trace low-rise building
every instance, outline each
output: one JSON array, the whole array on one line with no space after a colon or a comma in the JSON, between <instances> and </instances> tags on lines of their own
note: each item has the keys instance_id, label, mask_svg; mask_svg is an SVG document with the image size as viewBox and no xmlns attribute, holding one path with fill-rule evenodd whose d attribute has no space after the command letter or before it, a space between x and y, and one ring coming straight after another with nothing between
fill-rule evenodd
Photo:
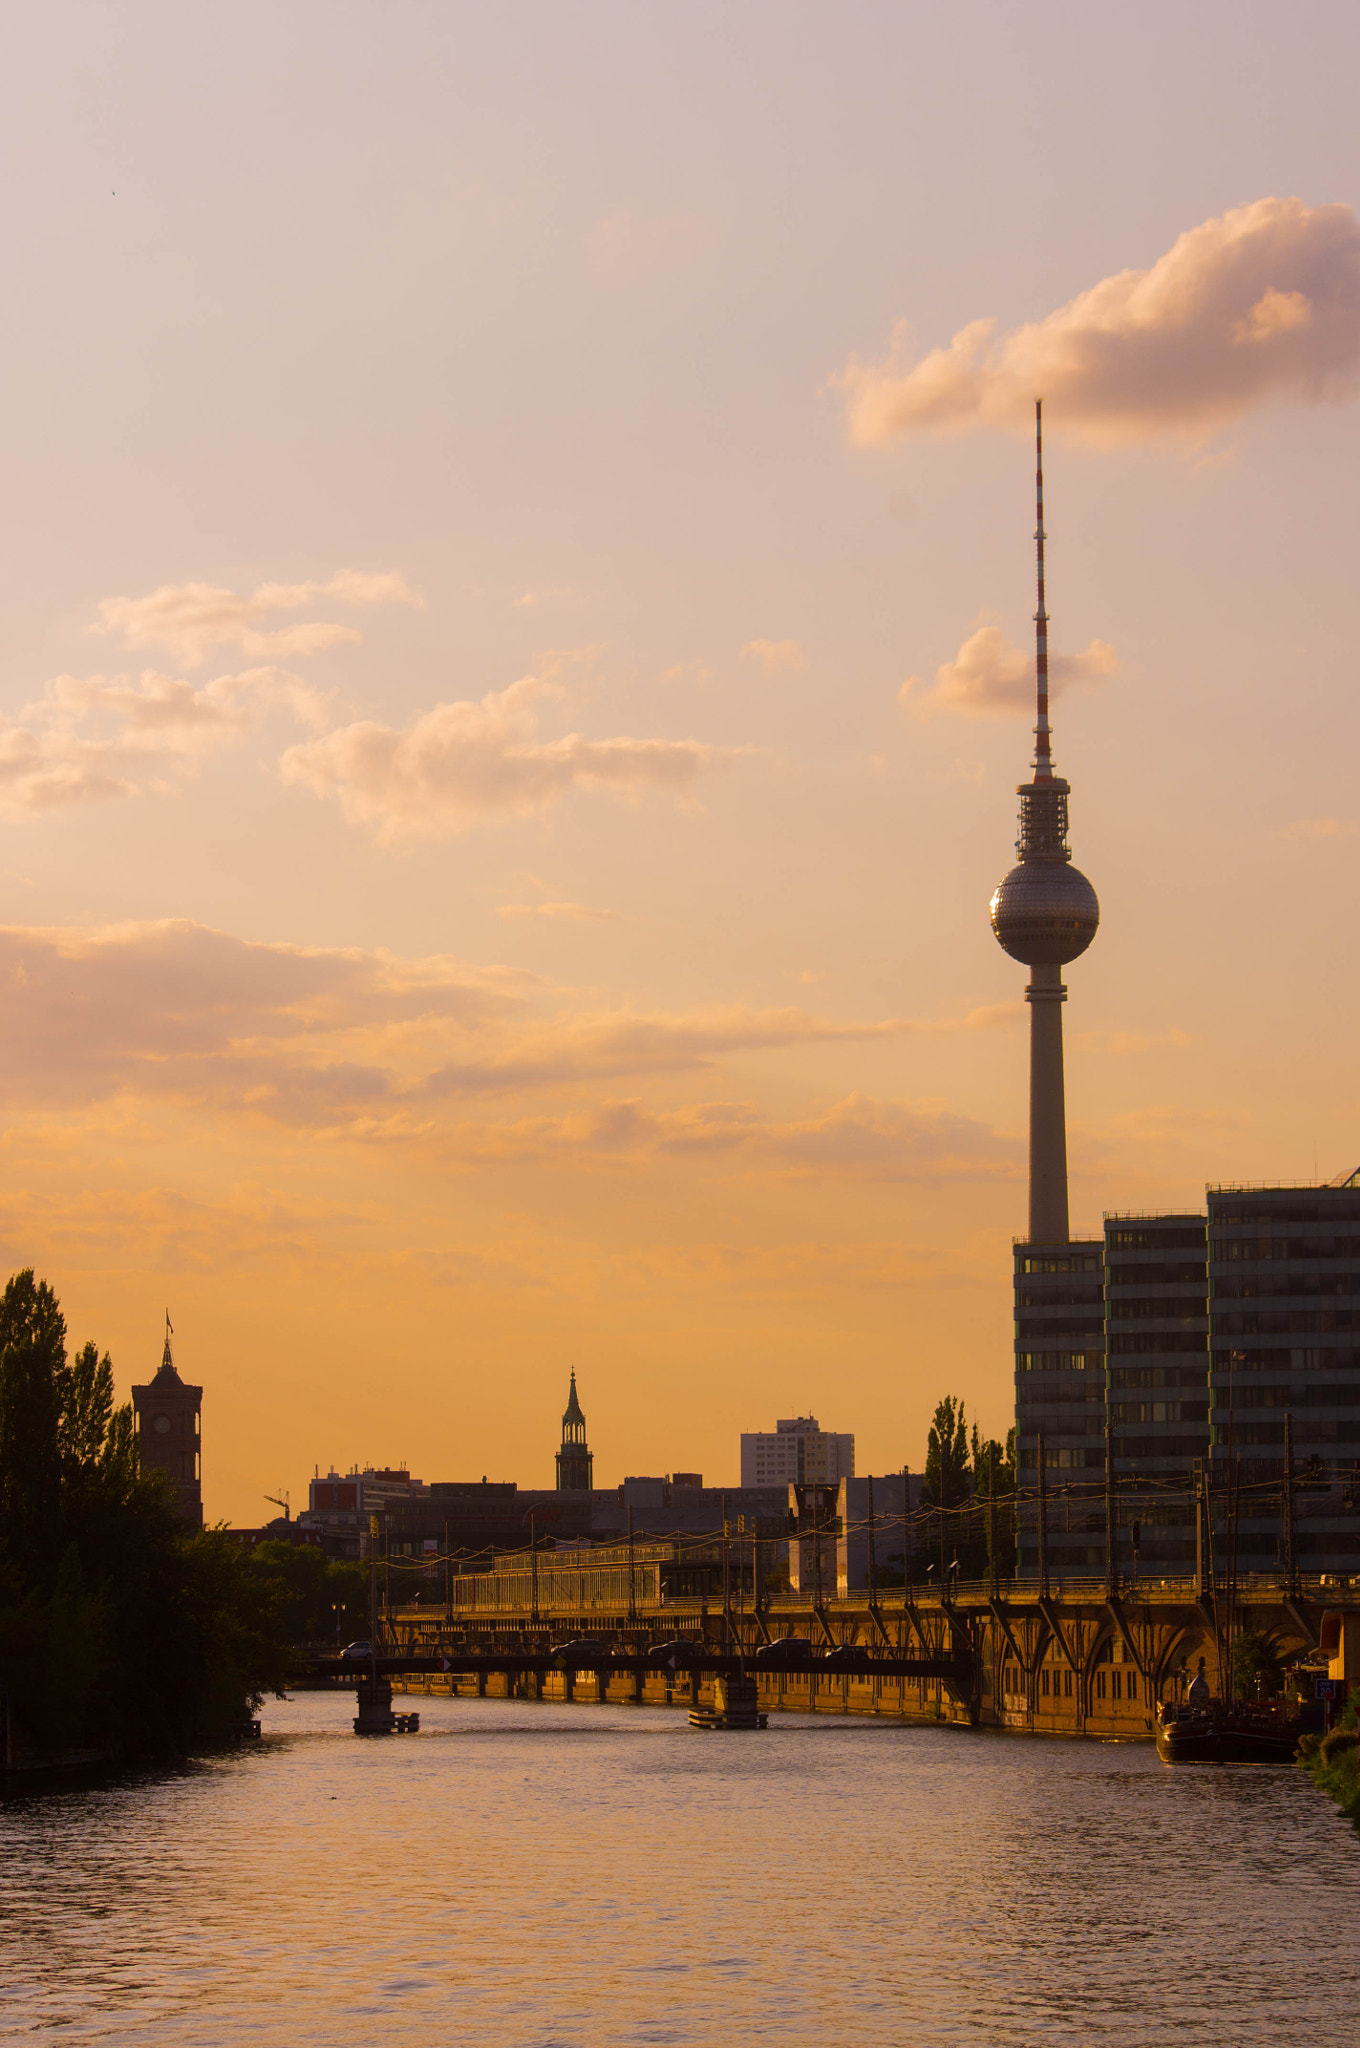
<instances>
[{"instance_id":1,"label":"low-rise building","mask_svg":"<svg viewBox=\"0 0 1360 2048\"><path fill-rule=\"evenodd\" d=\"M343 1475L333 1468L323 1477L318 1466L309 1485L308 1508L297 1517L297 1527L305 1533L316 1532L331 1556L356 1558L367 1554L369 1523L374 1515L387 1517L396 1506L429 1496L430 1488L404 1468L353 1467Z\"/></svg>"}]
</instances>

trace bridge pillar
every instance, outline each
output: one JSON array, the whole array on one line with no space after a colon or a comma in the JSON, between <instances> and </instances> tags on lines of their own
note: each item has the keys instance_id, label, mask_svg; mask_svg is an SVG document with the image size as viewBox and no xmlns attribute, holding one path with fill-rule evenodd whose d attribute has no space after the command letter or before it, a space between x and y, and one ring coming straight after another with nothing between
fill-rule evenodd
<instances>
[{"instance_id":1,"label":"bridge pillar","mask_svg":"<svg viewBox=\"0 0 1360 2048\"><path fill-rule=\"evenodd\" d=\"M394 1730L395 1718L391 1708L392 1686L389 1681L382 1679L360 1681L357 1687L358 1712L353 1722L354 1732L358 1735L390 1735Z\"/></svg>"}]
</instances>

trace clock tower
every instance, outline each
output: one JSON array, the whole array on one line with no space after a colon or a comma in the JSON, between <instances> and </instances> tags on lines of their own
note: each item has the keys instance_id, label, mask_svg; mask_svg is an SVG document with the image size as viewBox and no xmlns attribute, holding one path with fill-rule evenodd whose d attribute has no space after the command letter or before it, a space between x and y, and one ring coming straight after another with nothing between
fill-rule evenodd
<instances>
[{"instance_id":1,"label":"clock tower","mask_svg":"<svg viewBox=\"0 0 1360 2048\"><path fill-rule=\"evenodd\" d=\"M131 1389L137 1439L142 1469L164 1469L175 1487L180 1517L195 1531L203 1528L201 1489L201 1387L188 1385L181 1379L173 1363L171 1341L173 1330L167 1313L165 1339L161 1366L151 1382Z\"/></svg>"}]
</instances>

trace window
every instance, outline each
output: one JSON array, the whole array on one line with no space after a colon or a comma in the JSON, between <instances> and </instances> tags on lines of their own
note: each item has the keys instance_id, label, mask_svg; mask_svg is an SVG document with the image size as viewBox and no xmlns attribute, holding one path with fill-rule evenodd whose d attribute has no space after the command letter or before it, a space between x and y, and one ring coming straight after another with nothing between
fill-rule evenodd
<instances>
[{"instance_id":1,"label":"window","mask_svg":"<svg viewBox=\"0 0 1360 2048\"><path fill-rule=\"evenodd\" d=\"M1049 1671L1046 1667L1041 1674L1041 1691L1042 1695L1047 1696L1050 1690L1050 1676Z\"/></svg>"},{"instance_id":2,"label":"window","mask_svg":"<svg viewBox=\"0 0 1360 2048\"><path fill-rule=\"evenodd\" d=\"M1102 1670L1097 1673L1096 1680L1096 1698L1103 1700L1106 1696L1107 1687L1106 1682L1106 1673Z\"/></svg>"},{"instance_id":3,"label":"window","mask_svg":"<svg viewBox=\"0 0 1360 2048\"><path fill-rule=\"evenodd\" d=\"M1137 1701L1139 1697L1139 1687L1137 1674L1130 1671L1127 1675L1127 1698L1131 1701Z\"/></svg>"},{"instance_id":4,"label":"window","mask_svg":"<svg viewBox=\"0 0 1360 2048\"><path fill-rule=\"evenodd\" d=\"M1113 1700L1118 1700L1121 1696L1121 1673L1116 1668L1111 1675L1112 1681L1111 1692Z\"/></svg>"},{"instance_id":5,"label":"window","mask_svg":"<svg viewBox=\"0 0 1360 2048\"><path fill-rule=\"evenodd\" d=\"M1064 1672L1064 1696L1071 1699L1073 1692L1073 1675L1070 1668Z\"/></svg>"}]
</instances>

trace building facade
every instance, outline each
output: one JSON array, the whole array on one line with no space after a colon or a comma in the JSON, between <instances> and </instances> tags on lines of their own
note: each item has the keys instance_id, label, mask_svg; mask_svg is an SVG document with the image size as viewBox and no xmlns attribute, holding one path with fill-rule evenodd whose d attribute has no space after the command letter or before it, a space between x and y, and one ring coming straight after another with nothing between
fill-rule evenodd
<instances>
[{"instance_id":1,"label":"building facade","mask_svg":"<svg viewBox=\"0 0 1360 2048\"><path fill-rule=\"evenodd\" d=\"M1209 1331L1207 1219L1203 1213L1107 1214L1104 1239L1108 1413L1116 1498L1116 1564L1120 1573L1184 1577L1196 1568L1196 1542L1193 1473L1209 1452ZM1137 1501L1121 1503L1119 1494L1137 1480Z\"/></svg>"},{"instance_id":2,"label":"building facade","mask_svg":"<svg viewBox=\"0 0 1360 2048\"><path fill-rule=\"evenodd\" d=\"M1106 1449L1106 1373L1103 1239L1073 1238L1048 1243L1018 1242L1014 1247L1014 1328L1017 1476L1021 1493L1038 1494L1042 1446L1044 1492L1042 1534L1048 1572L1084 1574L1104 1563L1105 1519L1103 1498ZM1041 1512L1034 1497L1019 1511L1018 1574L1032 1578L1040 1568Z\"/></svg>"},{"instance_id":3,"label":"building facade","mask_svg":"<svg viewBox=\"0 0 1360 2048\"><path fill-rule=\"evenodd\" d=\"M161 1365L150 1383L131 1387L135 1431L142 1468L165 1471L174 1486L179 1515L192 1529L203 1529L201 1482L201 1423L202 1387L185 1384L174 1367L171 1344L172 1332L168 1317Z\"/></svg>"},{"instance_id":4,"label":"building facade","mask_svg":"<svg viewBox=\"0 0 1360 2048\"><path fill-rule=\"evenodd\" d=\"M804 1485L838 1486L841 1479L854 1476L854 1434L823 1431L816 1418L810 1415L778 1420L775 1431L741 1434L741 1487Z\"/></svg>"},{"instance_id":5,"label":"building facade","mask_svg":"<svg viewBox=\"0 0 1360 2048\"><path fill-rule=\"evenodd\" d=\"M1210 1312L1210 1472L1215 1499L1214 1528L1219 1546L1231 1540L1239 1575L1250 1570L1349 1575L1360 1569L1360 1172L1326 1185L1209 1187L1208 1200ZM1231 1538L1226 1526L1230 1480L1235 1494Z\"/></svg>"}]
</instances>

